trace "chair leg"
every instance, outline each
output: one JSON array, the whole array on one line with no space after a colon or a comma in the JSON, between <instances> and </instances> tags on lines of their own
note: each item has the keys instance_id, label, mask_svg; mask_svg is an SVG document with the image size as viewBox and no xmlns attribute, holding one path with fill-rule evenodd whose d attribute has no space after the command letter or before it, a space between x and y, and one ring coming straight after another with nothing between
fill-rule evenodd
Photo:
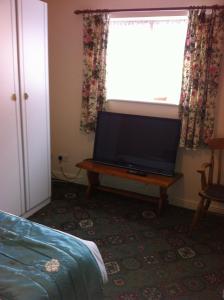
<instances>
[{"instance_id":1,"label":"chair leg","mask_svg":"<svg viewBox=\"0 0 224 300\"><path fill-rule=\"evenodd\" d=\"M193 218L192 222L190 226L190 233L191 233L197 224L201 217L204 209L204 204L205 198L203 197L201 197L201 199L199 203Z\"/></svg>"},{"instance_id":2,"label":"chair leg","mask_svg":"<svg viewBox=\"0 0 224 300\"><path fill-rule=\"evenodd\" d=\"M211 201L210 199L207 199L205 204L203 208L202 215L203 216L206 214L210 205Z\"/></svg>"}]
</instances>

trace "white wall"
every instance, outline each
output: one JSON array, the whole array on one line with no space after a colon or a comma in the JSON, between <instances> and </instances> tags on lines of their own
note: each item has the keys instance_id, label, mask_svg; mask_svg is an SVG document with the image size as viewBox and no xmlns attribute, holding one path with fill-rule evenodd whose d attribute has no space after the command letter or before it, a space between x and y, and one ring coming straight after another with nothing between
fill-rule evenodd
<instances>
[{"instance_id":1,"label":"white wall","mask_svg":"<svg viewBox=\"0 0 224 300\"><path fill-rule=\"evenodd\" d=\"M58 169L57 154L68 154L68 162L64 164L65 169L68 174L76 174L77 170L75 164L84 159L92 156L94 134L88 135L81 133L79 129L81 101L82 69L82 16L73 14L73 10L80 9L111 8L177 6L224 4L224 0L210 1L156 0L152 1L144 0L110 0L112 1L94 0L45 0L48 2L49 18L49 45L51 113L52 152L53 164L53 170L57 173ZM177 161L177 169L184 174L184 178L170 189L170 199L178 205L182 205L194 208L198 200L199 182L199 177L196 170L202 163L208 159L208 152L204 150L194 151L179 150ZM112 102L108 103L108 110L130 113L137 113L147 115L173 117L177 116L177 107L173 106L150 104L142 104L119 102ZM217 136L224 136L223 118L224 114L224 76L222 75L218 100L217 112L216 133ZM150 188L133 182L129 182L115 178L104 177L104 182L114 186L124 187L148 193ZM86 183L85 171L81 171L81 176L78 181ZM153 188L151 192L156 192Z\"/></svg>"}]
</instances>

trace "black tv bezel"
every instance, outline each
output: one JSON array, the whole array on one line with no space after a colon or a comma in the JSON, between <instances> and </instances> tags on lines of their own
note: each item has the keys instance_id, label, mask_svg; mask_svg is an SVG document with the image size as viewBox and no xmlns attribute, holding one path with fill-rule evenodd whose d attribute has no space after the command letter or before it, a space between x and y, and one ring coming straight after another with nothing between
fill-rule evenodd
<instances>
[{"instance_id":1,"label":"black tv bezel","mask_svg":"<svg viewBox=\"0 0 224 300\"><path fill-rule=\"evenodd\" d=\"M99 111L97 117L97 121L95 133L94 145L93 156L92 160L97 163L127 169L128 172L139 175L144 176L148 174L156 174L171 177L175 175L175 166L180 136L181 120L177 118L158 117L142 115L130 114L105 111ZM169 173L164 170L156 171L150 170L150 171L146 168L132 164L124 164L117 162L112 162L108 160L105 160L95 159L96 155L96 151L98 143L98 133L97 135L99 124L99 119L101 115L101 114L105 114L118 115L122 117L129 118L154 119L159 120L157 119L162 120L170 122L175 122L179 123L179 130L177 147L174 164L174 168L173 172Z\"/></svg>"}]
</instances>

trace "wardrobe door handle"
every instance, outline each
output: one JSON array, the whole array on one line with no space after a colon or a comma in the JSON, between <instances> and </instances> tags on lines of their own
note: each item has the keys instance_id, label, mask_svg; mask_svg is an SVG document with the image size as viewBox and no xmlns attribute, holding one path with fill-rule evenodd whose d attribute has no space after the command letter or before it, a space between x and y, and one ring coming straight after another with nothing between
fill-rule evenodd
<instances>
[{"instance_id":1,"label":"wardrobe door handle","mask_svg":"<svg viewBox=\"0 0 224 300\"><path fill-rule=\"evenodd\" d=\"M15 93L14 92L11 96L11 100L16 101L17 99L17 97Z\"/></svg>"},{"instance_id":2,"label":"wardrobe door handle","mask_svg":"<svg viewBox=\"0 0 224 300\"><path fill-rule=\"evenodd\" d=\"M26 101L29 97L28 93L24 93L24 98Z\"/></svg>"}]
</instances>

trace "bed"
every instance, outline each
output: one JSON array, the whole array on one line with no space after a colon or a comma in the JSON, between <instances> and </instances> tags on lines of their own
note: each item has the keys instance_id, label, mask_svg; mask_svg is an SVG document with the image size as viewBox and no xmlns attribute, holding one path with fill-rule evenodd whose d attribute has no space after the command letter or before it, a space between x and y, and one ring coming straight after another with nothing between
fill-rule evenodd
<instances>
[{"instance_id":1,"label":"bed","mask_svg":"<svg viewBox=\"0 0 224 300\"><path fill-rule=\"evenodd\" d=\"M103 299L102 290L103 284L107 282L107 276L104 264L101 256L97 247L93 242L82 240L78 238L30 221L4 212L0 211L0 300L10 299L23 300L43 300L47 299L62 300L89 300L98 300Z\"/></svg>"}]
</instances>

